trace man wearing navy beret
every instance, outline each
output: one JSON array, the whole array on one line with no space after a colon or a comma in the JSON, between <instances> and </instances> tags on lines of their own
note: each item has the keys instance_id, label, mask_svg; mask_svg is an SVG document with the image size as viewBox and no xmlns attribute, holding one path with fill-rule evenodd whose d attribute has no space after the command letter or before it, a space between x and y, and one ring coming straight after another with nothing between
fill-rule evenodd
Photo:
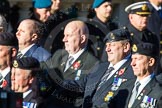
<instances>
[{"instance_id":1,"label":"man wearing navy beret","mask_svg":"<svg viewBox=\"0 0 162 108\"><path fill-rule=\"evenodd\" d=\"M11 33L3 32L1 33L0 34L0 88L4 89L5 90L9 91L11 90L10 86L11 86L10 78L11 70L11 65L12 61L16 56L18 48L18 41L16 37L17 36L12 35Z\"/></svg>"},{"instance_id":2,"label":"man wearing navy beret","mask_svg":"<svg viewBox=\"0 0 162 108\"><path fill-rule=\"evenodd\" d=\"M11 87L13 91L23 93L23 107L27 107L34 108L41 102L41 97L39 96L39 92L37 88L38 88L36 75L38 71L39 65L39 61L36 59L31 57L27 57L25 58L15 59L12 63L12 73L11 77L12 87Z\"/></svg>"},{"instance_id":3,"label":"man wearing navy beret","mask_svg":"<svg viewBox=\"0 0 162 108\"><path fill-rule=\"evenodd\" d=\"M134 44L132 48L132 60L131 64L134 74L137 78L129 81L122 85L118 93L114 99L111 104L113 104L110 108L161 108L162 104L162 88L156 78L154 73L155 69L154 70L157 60L157 53L156 55L158 49L157 49L156 45L155 45L151 43L140 43L138 44Z\"/></svg>"}]
</instances>

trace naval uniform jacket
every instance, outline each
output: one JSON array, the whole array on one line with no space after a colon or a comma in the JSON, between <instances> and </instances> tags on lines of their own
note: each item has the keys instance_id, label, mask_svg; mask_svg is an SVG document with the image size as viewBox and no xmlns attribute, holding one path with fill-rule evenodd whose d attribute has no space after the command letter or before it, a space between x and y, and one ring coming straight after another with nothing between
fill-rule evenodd
<instances>
[{"instance_id":1,"label":"naval uniform jacket","mask_svg":"<svg viewBox=\"0 0 162 108\"><path fill-rule=\"evenodd\" d=\"M137 44L143 42L147 42L155 44L159 52L159 47L160 43L158 37L149 30L147 29L145 29L142 31L137 30L133 25L129 23L126 28L127 28L130 33L131 39L133 44Z\"/></svg>"},{"instance_id":2,"label":"naval uniform jacket","mask_svg":"<svg viewBox=\"0 0 162 108\"><path fill-rule=\"evenodd\" d=\"M134 102L132 106L132 108L161 108L162 106L162 88L158 81L157 81L155 77L153 77L150 81L143 89ZM136 80L136 79L123 84L120 89L116 96L113 100L112 103L113 105L110 107L108 108L128 108L128 103L131 96L131 94ZM152 107L146 105L149 104L149 101L151 105L156 105ZM147 97L148 95L149 99L145 97Z\"/></svg>"},{"instance_id":3,"label":"naval uniform jacket","mask_svg":"<svg viewBox=\"0 0 162 108\"><path fill-rule=\"evenodd\" d=\"M148 26L147 24L148 29L157 35L159 40L161 40L160 35L160 31L162 31L162 18L160 18L160 17L157 10L151 5L153 4L150 4L149 7L151 11L151 14L148 21Z\"/></svg>"},{"instance_id":4,"label":"naval uniform jacket","mask_svg":"<svg viewBox=\"0 0 162 108\"><path fill-rule=\"evenodd\" d=\"M118 25L110 19L105 23L104 23L95 16L93 19L88 19L85 23L87 24L89 31L90 36L89 37L89 42L88 44L90 45L88 45L90 48L93 54L100 59L103 52L104 51L105 53L104 45L105 47L104 39L107 34L108 33L113 30L117 29L118 27Z\"/></svg>"},{"instance_id":5,"label":"naval uniform jacket","mask_svg":"<svg viewBox=\"0 0 162 108\"><path fill-rule=\"evenodd\" d=\"M64 82L62 83L60 83L62 88L62 91L64 91L64 93L75 96L80 93L80 95L84 95L84 99L83 106L81 107L86 108L91 108L93 105L94 103L94 106L96 101L97 103L95 104L99 105L102 104L103 100L106 95L108 88L112 85L112 81L114 77L113 75L110 79L111 80L106 82L106 86L101 86L100 89L97 90L98 84L99 84L102 77L105 73L109 65L109 63L105 62L103 63L97 64L91 71L91 73L87 75L82 79L76 81L74 80L64 80ZM134 78L134 75L133 75L131 66L129 65L130 63L130 59L124 63L119 69L120 70L124 68L126 68L125 72L119 77L123 77L125 79L129 79ZM47 73L49 74L49 75L53 81L57 81L60 79L57 79L57 69L53 69ZM71 90L70 88L68 92L67 89L63 89L68 85L72 88L74 88ZM98 101L100 102L97 102Z\"/></svg>"}]
</instances>

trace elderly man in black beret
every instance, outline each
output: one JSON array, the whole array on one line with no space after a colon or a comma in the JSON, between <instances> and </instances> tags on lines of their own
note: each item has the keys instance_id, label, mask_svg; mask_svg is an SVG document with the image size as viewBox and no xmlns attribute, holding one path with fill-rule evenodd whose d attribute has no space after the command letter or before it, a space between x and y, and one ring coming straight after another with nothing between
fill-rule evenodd
<instances>
[{"instance_id":1,"label":"elderly man in black beret","mask_svg":"<svg viewBox=\"0 0 162 108\"><path fill-rule=\"evenodd\" d=\"M18 41L16 37L16 36L13 35L9 33L5 32L4 33L0 33L0 88L4 88L2 89L9 91L11 90L10 87L11 86L10 77L11 66L12 60L16 57L18 45Z\"/></svg>"},{"instance_id":2,"label":"elderly man in black beret","mask_svg":"<svg viewBox=\"0 0 162 108\"><path fill-rule=\"evenodd\" d=\"M106 42L106 51L109 57L108 60L110 62L106 62L95 65L90 74L86 75L82 80L78 80L74 81L70 80L65 80L62 82L63 81L59 79L57 72L60 71L56 69L52 69L52 70L48 72L49 76L53 79L53 83L54 82L60 86L62 87L58 89L65 94L73 96L84 95L83 108L100 107L101 107L108 103L113 98L114 94L118 89L123 82L128 81L133 78L134 78L133 71L130 65L131 59L131 49L130 36L128 31L124 29L118 29L111 32L107 35L105 40Z\"/></svg>"},{"instance_id":3,"label":"elderly man in black beret","mask_svg":"<svg viewBox=\"0 0 162 108\"><path fill-rule=\"evenodd\" d=\"M25 57L27 58L16 59L13 61L12 66L12 76L11 74L12 89L13 91L23 93L23 107L27 107L27 106L31 108L35 108L41 101L41 97L39 96L39 92L37 88L38 87L37 82L36 74L37 74L39 66L39 61L37 59L30 57Z\"/></svg>"},{"instance_id":4,"label":"elderly man in black beret","mask_svg":"<svg viewBox=\"0 0 162 108\"><path fill-rule=\"evenodd\" d=\"M141 43L139 44L134 44L132 48L132 60L131 65L133 69L134 75L138 77L137 78L126 83L122 85L116 97L115 99L114 97L114 105L111 107L110 108L144 108L161 108L162 104L162 88L159 83L156 79L155 77L154 70L157 60L157 56L156 55L157 51L156 51L157 49L155 45L151 43Z\"/></svg>"}]
</instances>

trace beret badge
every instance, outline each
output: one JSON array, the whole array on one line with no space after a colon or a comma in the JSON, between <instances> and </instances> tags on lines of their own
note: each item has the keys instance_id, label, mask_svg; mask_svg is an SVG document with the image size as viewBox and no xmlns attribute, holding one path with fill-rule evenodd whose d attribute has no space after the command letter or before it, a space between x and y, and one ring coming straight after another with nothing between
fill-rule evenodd
<instances>
[{"instance_id":1,"label":"beret badge","mask_svg":"<svg viewBox=\"0 0 162 108\"><path fill-rule=\"evenodd\" d=\"M112 33L111 32L110 37L113 41L115 39L115 35Z\"/></svg>"},{"instance_id":2,"label":"beret badge","mask_svg":"<svg viewBox=\"0 0 162 108\"><path fill-rule=\"evenodd\" d=\"M147 11L148 9L147 5L145 3L142 7L143 12L144 11Z\"/></svg>"},{"instance_id":3,"label":"beret badge","mask_svg":"<svg viewBox=\"0 0 162 108\"><path fill-rule=\"evenodd\" d=\"M132 48L133 53L134 52L137 52L137 46L134 44Z\"/></svg>"},{"instance_id":4,"label":"beret badge","mask_svg":"<svg viewBox=\"0 0 162 108\"><path fill-rule=\"evenodd\" d=\"M18 66L18 62L15 60L14 59L13 65L16 69Z\"/></svg>"}]
</instances>

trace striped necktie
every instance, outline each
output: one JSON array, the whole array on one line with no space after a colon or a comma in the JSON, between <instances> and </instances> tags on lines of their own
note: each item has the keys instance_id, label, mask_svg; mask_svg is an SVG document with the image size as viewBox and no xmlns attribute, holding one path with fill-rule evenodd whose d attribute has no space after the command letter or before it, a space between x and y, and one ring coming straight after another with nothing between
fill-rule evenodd
<instances>
[{"instance_id":1,"label":"striped necktie","mask_svg":"<svg viewBox=\"0 0 162 108\"><path fill-rule=\"evenodd\" d=\"M69 55L66 65L66 69L65 67L64 72L71 66L74 59L74 57L70 56Z\"/></svg>"},{"instance_id":2,"label":"striped necktie","mask_svg":"<svg viewBox=\"0 0 162 108\"><path fill-rule=\"evenodd\" d=\"M21 58L23 54L22 55L21 51L18 51L17 58Z\"/></svg>"},{"instance_id":3,"label":"striped necktie","mask_svg":"<svg viewBox=\"0 0 162 108\"><path fill-rule=\"evenodd\" d=\"M109 67L109 68L101 79L101 80L97 88L97 90L106 82L108 77L114 69L113 67Z\"/></svg>"},{"instance_id":4,"label":"striped necktie","mask_svg":"<svg viewBox=\"0 0 162 108\"><path fill-rule=\"evenodd\" d=\"M134 88L133 89L131 97L129 101L128 108L131 108L137 96L139 87L141 85L139 81L138 80L135 84Z\"/></svg>"}]
</instances>

